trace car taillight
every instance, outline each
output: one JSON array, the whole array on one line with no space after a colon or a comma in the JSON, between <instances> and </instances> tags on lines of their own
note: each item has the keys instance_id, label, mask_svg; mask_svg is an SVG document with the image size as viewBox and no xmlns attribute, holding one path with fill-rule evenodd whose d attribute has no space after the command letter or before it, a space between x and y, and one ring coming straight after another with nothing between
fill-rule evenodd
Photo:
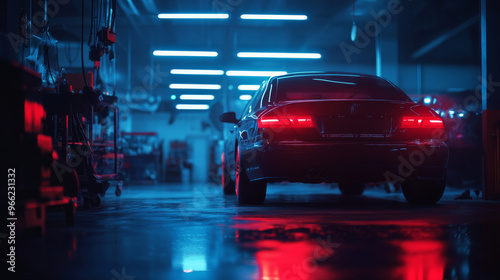
<instances>
[{"instance_id":1,"label":"car taillight","mask_svg":"<svg viewBox=\"0 0 500 280\"><path fill-rule=\"evenodd\" d=\"M299 116L297 117L289 117L289 120L293 128L310 128L314 127L314 122L311 116Z\"/></svg>"},{"instance_id":2,"label":"car taillight","mask_svg":"<svg viewBox=\"0 0 500 280\"><path fill-rule=\"evenodd\" d=\"M444 125L442 119L435 117L413 117L405 116L402 120L401 125L401 129L412 128L434 128L443 129Z\"/></svg>"},{"instance_id":3,"label":"car taillight","mask_svg":"<svg viewBox=\"0 0 500 280\"><path fill-rule=\"evenodd\" d=\"M283 127L304 128L311 128L315 126L312 116L261 116L258 121L258 128L274 128Z\"/></svg>"},{"instance_id":4,"label":"car taillight","mask_svg":"<svg viewBox=\"0 0 500 280\"><path fill-rule=\"evenodd\" d=\"M444 127L443 120L439 118L425 118L422 124L422 128L436 128L443 129Z\"/></svg>"},{"instance_id":5,"label":"car taillight","mask_svg":"<svg viewBox=\"0 0 500 280\"><path fill-rule=\"evenodd\" d=\"M281 116L263 116L259 118L258 123L258 127L261 128L268 128L283 127L290 126L290 123L287 117Z\"/></svg>"}]
</instances>

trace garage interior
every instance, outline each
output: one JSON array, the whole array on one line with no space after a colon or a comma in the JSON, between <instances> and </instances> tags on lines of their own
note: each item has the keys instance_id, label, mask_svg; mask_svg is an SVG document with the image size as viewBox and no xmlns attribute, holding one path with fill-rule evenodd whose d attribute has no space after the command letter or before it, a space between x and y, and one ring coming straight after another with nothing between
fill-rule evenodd
<instances>
[{"instance_id":1,"label":"garage interior","mask_svg":"<svg viewBox=\"0 0 500 280\"><path fill-rule=\"evenodd\" d=\"M238 0L9 0L0 2L0 78L2 82L2 132L5 138L1 168L8 180L2 195L2 212L6 213L0 235L3 279L263 279L500 279L500 106L499 3L495 0L280 0L260 1ZM233 111L238 117L263 81L271 76L308 71L330 71L368 74L384 77L402 89L415 102L433 109L444 120L449 150L446 191L436 205L407 204L399 186L385 182L368 184L362 196L342 196L336 184L304 184L284 182L269 184L266 202L261 205L238 205L236 195L224 195L221 186L223 144L233 126L219 122L221 113Z\"/></svg>"}]
</instances>

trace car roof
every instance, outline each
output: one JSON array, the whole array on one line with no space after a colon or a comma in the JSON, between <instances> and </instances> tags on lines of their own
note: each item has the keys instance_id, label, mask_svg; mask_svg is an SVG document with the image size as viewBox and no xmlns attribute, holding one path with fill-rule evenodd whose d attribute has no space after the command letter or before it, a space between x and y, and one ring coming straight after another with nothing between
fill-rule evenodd
<instances>
[{"instance_id":1,"label":"car roof","mask_svg":"<svg viewBox=\"0 0 500 280\"><path fill-rule=\"evenodd\" d=\"M308 72L298 72L290 73L283 75L275 76L271 78L274 79L279 79L295 77L308 76L315 76L332 75L349 77L350 76L355 76L371 78L379 78L383 79L383 78L376 76L359 73L343 72L327 71L312 71Z\"/></svg>"}]
</instances>

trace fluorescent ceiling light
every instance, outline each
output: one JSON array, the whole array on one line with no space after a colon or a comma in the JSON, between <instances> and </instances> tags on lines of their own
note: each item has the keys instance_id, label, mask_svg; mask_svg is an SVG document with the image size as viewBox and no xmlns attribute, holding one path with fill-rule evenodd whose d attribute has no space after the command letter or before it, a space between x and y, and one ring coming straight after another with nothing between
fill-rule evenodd
<instances>
[{"instance_id":1,"label":"fluorescent ceiling light","mask_svg":"<svg viewBox=\"0 0 500 280\"><path fill-rule=\"evenodd\" d=\"M178 104L177 106L176 104L176 109L181 110L207 110L211 107L209 105L201 104Z\"/></svg>"},{"instance_id":2,"label":"fluorescent ceiling light","mask_svg":"<svg viewBox=\"0 0 500 280\"><path fill-rule=\"evenodd\" d=\"M317 53L277 53L255 52L240 52L236 55L239 57L250 58L290 58L311 59L319 59L321 58L321 54Z\"/></svg>"},{"instance_id":3,"label":"fluorescent ceiling light","mask_svg":"<svg viewBox=\"0 0 500 280\"><path fill-rule=\"evenodd\" d=\"M172 74L189 75L223 75L224 73L224 71L220 70L205 70L185 69L173 69L169 72Z\"/></svg>"},{"instance_id":4,"label":"fluorescent ceiling light","mask_svg":"<svg viewBox=\"0 0 500 280\"><path fill-rule=\"evenodd\" d=\"M182 100L214 100L214 95L181 95L180 98Z\"/></svg>"},{"instance_id":5,"label":"fluorescent ceiling light","mask_svg":"<svg viewBox=\"0 0 500 280\"><path fill-rule=\"evenodd\" d=\"M170 84L169 88L172 89L198 89L215 90L219 90L221 89L221 85L215 84Z\"/></svg>"},{"instance_id":6,"label":"fluorescent ceiling light","mask_svg":"<svg viewBox=\"0 0 500 280\"><path fill-rule=\"evenodd\" d=\"M227 71L226 74L228 76L242 76L261 77L266 77L284 75L288 73L284 71Z\"/></svg>"},{"instance_id":7,"label":"fluorescent ceiling light","mask_svg":"<svg viewBox=\"0 0 500 280\"><path fill-rule=\"evenodd\" d=\"M239 87L238 85L238 90L244 91L248 90L249 91L255 91L259 89L260 87L260 85L240 85Z\"/></svg>"},{"instance_id":8,"label":"fluorescent ceiling light","mask_svg":"<svg viewBox=\"0 0 500 280\"><path fill-rule=\"evenodd\" d=\"M245 100L245 101L253 99L252 98L252 96L250 95L240 95L240 100Z\"/></svg>"},{"instance_id":9,"label":"fluorescent ceiling light","mask_svg":"<svg viewBox=\"0 0 500 280\"><path fill-rule=\"evenodd\" d=\"M162 14L158 14L158 18L163 19L225 19L229 18L229 14L224 13L220 13L200 14L189 14L169 13L160 13Z\"/></svg>"},{"instance_id":10,"label":"fluorescent ceiling light","mask_svg":"<svg viewBox=\"0 0 500 280\"><path fill-rule=\"evenodd\" d=\"M162 50L157 50L153 52L154 57L155 56L178 56L199 57L217 57L218 53L217 52L209 51L182 51Z\"/></svg>"},{"instance_id":11,"label":"fluorescent ceiling light","mask_svg":"<svg viewBox=\"0 0 500 280\"><path fill-rule=\"evenodd\" d=\"M305 15L281 15L261 14L245 14L241 15L242 20L243 19L260 20L306 20L309 18Z\"/></svg>"}]
</instances>

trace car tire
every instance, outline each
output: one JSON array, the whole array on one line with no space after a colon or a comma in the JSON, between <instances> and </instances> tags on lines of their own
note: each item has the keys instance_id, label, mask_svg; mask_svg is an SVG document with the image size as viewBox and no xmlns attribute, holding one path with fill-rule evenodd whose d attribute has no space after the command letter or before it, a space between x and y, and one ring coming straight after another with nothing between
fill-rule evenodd
<instances>
[{"instance_id":1,"label":"car tire","mask_svg":"<svg viewBox=\"0 0 500 280\"><path fill-rule=\"evenodd\" d=\"M362 183L339 183L339 188L341 192L342 195L347 196L351 196L362 195L362 194L364 191L364 184Z\"/></svg>"},{"instance_id":2,"label":"car tire","mask_svg":"<svg viewBox=\"0 0 500 280\"><path fill-rule=\"evenodd\" d=\"M236 193L235 187L235 183L231 178L230 174L227 167L227 163L225 159L225 155L223 152L222 157L222 185L223 193L226 195L231 195Z\"/></svg>"},{"instance_id":3,"label":"car tire","mask_svg":"<svg viewBox=\"0 0 500 280\"><path fill-rule=\"evenodd\" d=\"M265 200L267 188L267 183L264 181L250 181L245 170L245 168L240 159L240 153L239 148L237 148L236 155L236 192L239 204L262 204Z\"/></svg>"},{"instance_id":4,"label":"car tire","mask_svg":"<svg viewBox=\"0 0 500 280\"><path fill-rule=\"evenodd\" d=\"M408 180L401 185L404 196L409 203L416 204L434 204L440 200L444 192L446 183L444 180Z\"/></svg>"}]
</instances>

